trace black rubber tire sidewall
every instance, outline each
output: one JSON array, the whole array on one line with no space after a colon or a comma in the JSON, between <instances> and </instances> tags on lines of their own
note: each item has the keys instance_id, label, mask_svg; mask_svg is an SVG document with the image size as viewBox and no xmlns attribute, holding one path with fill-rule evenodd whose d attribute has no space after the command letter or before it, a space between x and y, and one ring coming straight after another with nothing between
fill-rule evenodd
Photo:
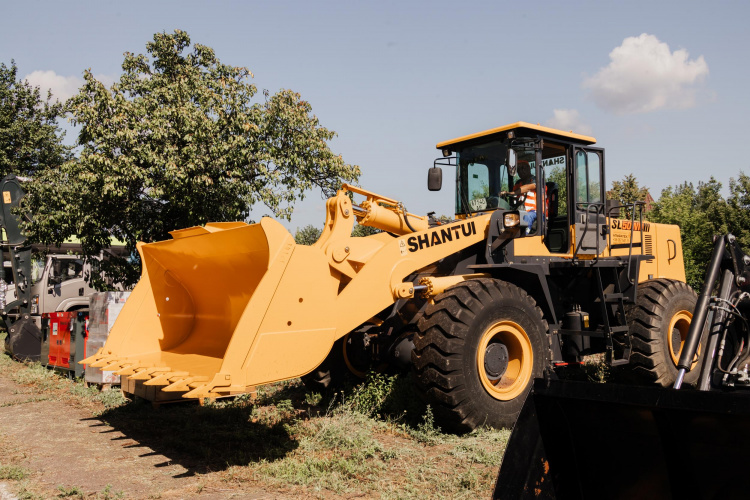
<instances>
[{"instance_id":1,"label":"black rubber tire sidewall","mask_svg":"<svg viewBox=\"0 0 750 500\"><path fill-rule=\"evenodd\" d=\"M670 325L673 317L681 311L693 312L698 298L689 286L683 282L663 279L657 279L640 284L636 304L629 322L633 345L631 360L633 371L639 381L654 383L667 387L673 385L679 371L671 357L669 343L671 339ZM697 381L705 355L705 333L704 331L698 362L685 376L684 383L693 384Z\"/></svg>"},{"instance_id":2,"label":"black rubber tire sidewall","mask_svg":"<svg viewBox=\"0 0 750 500\"><path fill-rule=\"evenodd\" d=\"M533 382L534 378L542 376L549 359L549 349L546 333L542 328L534 306L527 301L520 301L515 297L504 296L491 306L483 309L469 327L463 354L466 360L472 360L463 367L467 393L480 415L481 424L496 428L511 427L515 422ZM502 401L493 397L482 384L477 363L478 347L483 334L491 327L501 321L511 321L522 327L526 333L531 344L533 356L533 367L531 375L520 396L508 401Z\"/></svg>"},{"instance_id":3,"label":"black rubber tire sidewall","mask_svg":"<svg viewBox=\"0 0 750 500\"><path fill-rule=\"evenodd\" d=\"M412 359L418 384L439 418L439 425L448 430L464 432L483 425L496 428L512 427L524 403L534 377L541 377L549 361L549 340L547 334L547 324L534 300L524 291L514 285L498 280L484 278L467 281L450 288L430 305L418 325L419 331L415 338L415 349ZM477 359L480 342L485 332L500 321L510 321L517 324L526 332L533 354L532 372L519 396L507 401L497 399L482 385Z\"/></svg>"}]
</instances>

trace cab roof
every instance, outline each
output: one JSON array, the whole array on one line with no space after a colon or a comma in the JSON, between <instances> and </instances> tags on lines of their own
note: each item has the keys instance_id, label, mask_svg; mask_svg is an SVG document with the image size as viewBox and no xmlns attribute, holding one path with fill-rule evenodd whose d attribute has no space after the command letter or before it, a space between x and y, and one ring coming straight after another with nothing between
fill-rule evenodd
<instances>
[{"instance_id":1,"label":"cab roof","mask_svg":"<svg viewBox=\"0 0 750 500\"><path fill-rule=\"evenodd\" d=\"M592 137L565 131L524 122L517 122L512 124L507 125L464 136L437 144L436 149L456 149L460 146L496 135L501 134L503 139L505 138L505 133L512 130L516 131L516 137L522 137L531 134L535 135L540 134L546 137L561 139L570 142L574 142L589 145L596 143L596 139Z\"/></svg>"}]
</instances>

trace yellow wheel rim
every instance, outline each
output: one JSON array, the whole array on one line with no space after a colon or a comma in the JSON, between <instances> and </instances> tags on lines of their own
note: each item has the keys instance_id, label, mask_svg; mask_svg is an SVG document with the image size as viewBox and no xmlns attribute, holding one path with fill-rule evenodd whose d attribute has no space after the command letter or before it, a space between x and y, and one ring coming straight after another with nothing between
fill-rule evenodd
<instances>
[{"instance_id":1,"label":"yellow wheel rim","mask_svg":"<svg viewBox=\"0 0 750 500\"><path fill-rule=\"evenodd\" d=\"M674 315L670 322L668 333L668 345L671 358L675 366L678 364L680 355L684 345L692 319L692 313L685 310L681 310ZM700 354L701 347L699 343L691 368L694 368L698 361ZM679 348L675 353L675 343L679 340Z\"/></svg>"},{"instance_id":2,"label":"yellow wheel rim","mask_svg":"<svg viewBox=\"0 0 750 500\"><path fill-rule=\"evenodd\" d=\"M520 396L524 391L531 377L533 369L533 351L529 337L521 326L511 321L503 321L494 324L483 333L478 346L477 355L477 366L480 379L485 390L494 398L499 400L508 401ZM499 379L495 379L489 374L484 360L489 347L494 344L503 344L507 350L507 367Z\"/></svg>"}]
</instances>

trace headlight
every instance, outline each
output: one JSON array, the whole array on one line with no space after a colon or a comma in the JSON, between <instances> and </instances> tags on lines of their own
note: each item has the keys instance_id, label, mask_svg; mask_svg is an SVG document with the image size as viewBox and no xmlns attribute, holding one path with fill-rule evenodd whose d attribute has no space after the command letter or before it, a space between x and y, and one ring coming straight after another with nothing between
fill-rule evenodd
<instances>
[{"instance_id":1,"label":"headlight","mask_svg":"<svg viewBox=\"0 0 750 500\"><path fill-rule=\"evenodd\" d=\"M39 297L38 295L34 295L31 299L31 306L30 313L33 314L38 314L39 312Z\"/></svg>"},{"instance_id":2,"label":"headlight","mask_svg":"<svg viewBox=\"0 0 750 500\"><path fill-rule=\"evenodd\" d=\"M504 219L503 223L505 228L511 228L520 225L520 215L517 213L504 213Z\"/></svg>"}]
</instances>

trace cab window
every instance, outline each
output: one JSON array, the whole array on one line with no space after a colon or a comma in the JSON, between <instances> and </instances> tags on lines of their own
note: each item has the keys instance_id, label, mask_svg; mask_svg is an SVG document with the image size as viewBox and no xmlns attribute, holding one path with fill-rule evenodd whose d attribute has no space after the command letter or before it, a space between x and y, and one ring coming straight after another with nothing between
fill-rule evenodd
<instances>
[{"instance_id":1,"label":"cab window","mask_svg":"<svg viewBox=\"0 0 750 500\"><path fill-rule=\"evenodd\" d=\"M36 258L32 257L31 274L31 280L32 284L35 284L41 280L43 276L46 262L44 258Z\"/></svg>"},{"instance_id":2,"label":"cab window","mask_svg":"<svg viewBox=\"0 0 750 500\"><path fill-rule=\"evenodd\" d=\"M59 283L78 278L83 278L83 262L79 259L53 259L51 264L50 275L50 284Z\"/></svg>"},{"instance_id":3,"label":"cab window","mask_svg":"<svg viewBox=\"0 0 750 500\"><path fill-rule=\"evenodd\" d=\"M499 192L510 190L507 168L505 164L506 149L502 142L495 141L490 143L470 147L457 151L457 160L459 180L459 185L456 194L456 213L468 213L499 208L507 208L504 201L499 198Z\"/></svg>"},{"instance_id":4,"label":"cab window","mask_svg":"<svg viewBox=\"0 0 750 500\"><path fill-rule=\"evenodd\" d=\"M467 168L469 201L469 205L472 210L481 210L487 208L487 204L486 200L490 195L488 170L486 165L479 163L470 163Z\"/></svg>"},{"instance_id":5,"label":"cab window","mask_svg":"<svg viewBox=\"0 0 750 500\"><path fill-rule=\"evenodd\" d=\"M591 152L577 151L576 156L576 182L577 186L576 195L576 202L585 204L592 203L599 203L602 201L601 190L601 161L598 152Z\"/></svg>"},{"instance_id":6,"label":"cab window","mask_svg":"<svg viewBox=\"0 0 750 500\"><path fill-rule=\"evenodd\" d=\"M554 212L559 215L567 217L567 190L566 151L565 146L545 141L542 153L542 162L545 183L552 183L552 187L557 190L556 197L556 205ZM554 193L548 193L550 197Z\"/></svg>"}]
</instances>

